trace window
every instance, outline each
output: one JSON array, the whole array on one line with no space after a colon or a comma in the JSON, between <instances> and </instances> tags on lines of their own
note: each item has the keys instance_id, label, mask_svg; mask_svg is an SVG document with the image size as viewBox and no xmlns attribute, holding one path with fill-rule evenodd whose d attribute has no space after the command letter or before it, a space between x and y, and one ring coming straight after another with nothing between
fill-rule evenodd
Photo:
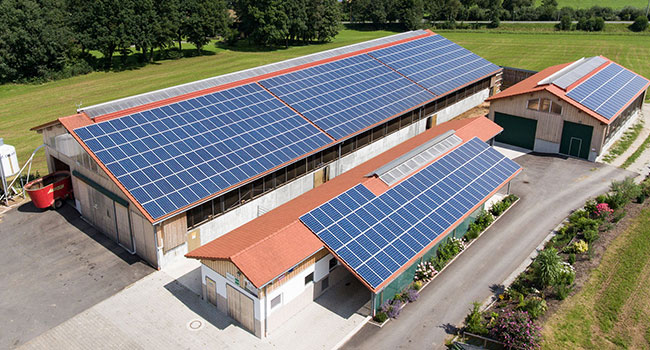
<instances>
[{"instance_id":1,"label":"window","mask_svg":"<svg viewBox=\"0 0 650 350\"><path fill-rule=\"evenodd\" d=\"M390 134L398 130L399 130L399 118L395 118L391 120L390 120L387 125L387 134Z\"/></svg>"},{"instance_id":2,"label":"window","mask_svg":"<svg viewBox=\"0 0 650 350\"><path fill-rule=\"evenodd\" d=\"M252 199L252 184L248 183L250 184L246 184L241 187L240 188L240 200L242 204Z\"/></svg>"},{"instance_id":3,"label":"window","mask_svg":"<svg viewBox=\"0 0 650 350\"><path fill-rule=\"evenodd\" d=\"M562 113L562 105L558 104L560 103L552 102L551 109L551 113L558 114L558 115Z\"/></svg>"},{"instance_id":4,"label":"window","mask_svg":"<svg viewBox=\"0 0 650 350\"><path fill-rule=\"evenodd\" d=\"M338 145L331 147L323 151L323 163L327 164L335 160L336 160L338 153Z\"/></svg>"},{"instance_id":5,"label":"window","mask_svg":"<svg viewBox=\"0 0 650 350\"><path fill-rule=\"evenodd\" d=\"M313 282L314 274L313 272L309 274L305 277L305 282L304 284L306 285L312 282Z\"/></svg>"},{"instance_id":6,"label":"window","mask_svg":"<svg viewBox=\"0 0 650 350\"><path fill-rule=\"evenodd\" d=\"M271 300L271 309L272 309L276 307L281 304L282 300L282 294L279 295L275 297Z\"/></svg>"},{"instance_id":7,"label":"window","mask_svg":"<svg viewBox=\"0 0 650 350\"><path fill-rule=\"evenodd\" d=\"M329 269L330 271L334 269L338 264L338 262L335 258L331 258L329 262Z\"/></svg>"},{"instance_id":8,"label":"window","mask_svg":"<svg viewBox=\"0 0 650 350\"><path fill-rule=\"evenodd\" d=\"M212 215L212 200L207 202L189 210L188 209L187 216L187 227L189 228L193 227L210 219Z\"/></svg>"},{"instance_id":9,"label":"window","mask_svg":"<svg viewBox=\"0 0 650 350\"><path fill-rule=\"evenodd\" d=\"M275 172L275 186L276 188L281 186L286 183L287 178L286 171L288 169L284 168L282 168Z\"/></svg>"},{"instance_id":10,"label":"window","mask_svg":"<svg viewBox=\"0 0 650 350\"><path fill-rule=\"evenodd\" d=\"M213 215L216 216L220 215L224 212L223 207L223 196L219 196L212 201L213 203Z\"/></svg>"},{"instance_id":11,"label":"window","mask_svg":"<svg viewBox=\"0 0 650 350\"><path fill-rule=\"evenodd\" d=\"M355 139L354 137L344 141L341 146L341 156L343 156L351 153L354 151L354 147Z\"/></svg>"},{"instance_id":12,"label":"window","mask_svg":"<svg viewBox=\"0 0 650 350\"><path fill-rule=\"evenodd\" d=\"M384 137L386 133L385 130L385 126L383 123L382 125L375 127L372 131L372 139L373 141L378 140Z\"/></svg>"},{"instance_id":13,"label":"window","mask_svg":"<svg viewBox=\"0 0 650 350\"><path fill-rule=\"evenodd\" d=\"M527 108L531 110L538 110L539 108L539 99L531 99L529 100L528 101Z\"/></svg>"},{"instance_id":14,"label":"window","mask_svg":"<svg viewBox=\"0 0 650 350\"><path fill-rule=\"evenodd\" d=\"M303 160L298 161L296 164L296 172L295 176L298 177L299 177L305 174L307 170L306 169L306 160L303 159Z\"/></svg>"},{"instance_id":15,"label":"window","mask_svg":"<svg viewBox=\"0 0 650 350\"><path fill-rule=\"evenodd\" d=\"M264 190L265 192L273 190L275 188L274 179L274 174L270 174L264 177Z\"/></svg>"},{"instance_id":16,"label":"window","mask_svg":"<svg viewBox=\"0 0 650 350\"><path fill-rule=\"evenodd\" d=\"M232 190L224 195L224 210L227 211L232 209L238 206L239 204L239 189L235 188L237 189Z\"/></svg>"},{"instance_id":17,"label":"window","mask_svg":"<svg viewBox=\"0 0 650 350\"><path fill-rule=\"evenodd\" d=\"M253 198L257 197L263 194L264 192L264 179L262 178L259 179L253 182L252 187L253 187L252 192L252 194Z\"/></svg>"},{"instance_id":18,"label":"window","mask_svg":"<svg viewBox=\"0 0 650 350\"><path fill-rule=\"evenodd\" d=\"M364 147L365 145L369 144L370 140L370 132L368 131L365 132L357 136L357 149L360 148Z\"/></svg>"},{"instance_id":19,"label":"window","mask_svg":"<svg viewBox=\"0 0 650 350\"><path fill-rule=\"evenodd\" d=\"M543 98L541 100L541 104L540 111L547 112L551 111L550 110L551 101L549 99Z\"/></svg>"}]
</instances>

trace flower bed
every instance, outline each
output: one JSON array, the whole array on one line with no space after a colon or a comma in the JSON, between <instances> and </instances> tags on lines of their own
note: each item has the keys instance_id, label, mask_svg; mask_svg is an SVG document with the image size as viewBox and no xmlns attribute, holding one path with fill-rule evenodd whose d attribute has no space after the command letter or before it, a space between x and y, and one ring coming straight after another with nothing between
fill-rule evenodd
<instances>
[{"instance_id":1,"label":"flower bed","mask_svg":"<svg viewBox=\"0 0 650 350\"><path fill-rule=\"evenodd\" d=\"M619 182L612 182L609 193L599 196L595 199L587 201L582 209L577 210L570 215L564 224L546 244L535 259L496 300L486 311L480 311L476 304L465 320L465 328L468 332L489 337L507 344L509 339L515 339L520 335L520 331L500 329L501 334L495 334L496 320L514 317L513 313L520 312L518 318L527 318L532 324L546 313L549 302L564 299L573 291L576 278L574 263L590 259L592 252L592 246L602 233L611 229L625 214L625 206L634 199L641 204L650 192L650 179L638 186L629 178ZM527 349L535 349L539 347L539 342L532 342L532 347L518 346Z\"/></svg>"}]
</instances>

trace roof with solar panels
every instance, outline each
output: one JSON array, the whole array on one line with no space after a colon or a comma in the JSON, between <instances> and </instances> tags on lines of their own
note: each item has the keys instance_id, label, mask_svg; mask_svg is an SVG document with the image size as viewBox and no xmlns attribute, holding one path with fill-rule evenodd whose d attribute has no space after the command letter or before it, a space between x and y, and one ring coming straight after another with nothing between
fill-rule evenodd
<instances>
[{"instance_id":1,"label":"roof with solar panels","mask_svg":"<svg viewBox=\"0 0 650 350\"><path fill-rule=\"evenodd\" d=\"M426 131L350 170L318 187L187 254L189 258L231 261L258 289L278 278L285 272L325 247L372 292L380 290L421 256L521 171L521 167L485 143L502 131L501 127L484 117L449 121Z\"/></svg>"},{"instance_id":2,"label":"roof with solar panels","mask_svg":"<svg viewBox=\"0 0 650 350\"><path fill-rule=\"evenodd\" d=\"M644 77L602 56L596 56L588 58L582 58L577 61L550 67L487 99L489 101L544 90L557 96L577 108L606 124L613 122L632 102L647 90L650 85L650 81Z\"/></svg>"},{"instance_id":3,"label":"roof with solar panels","mask_svg":"<svg viewBox=\"0 0 650 350\"><path fill-rule=\"evenodd\" d=\"M153 224L159 222L301 158L346 139L481 79L499 72L499 67L433 32L420 30L409 32L281 62L83 108L75 115L58 119L124 193Z\"/></svg>"}]
</instances>

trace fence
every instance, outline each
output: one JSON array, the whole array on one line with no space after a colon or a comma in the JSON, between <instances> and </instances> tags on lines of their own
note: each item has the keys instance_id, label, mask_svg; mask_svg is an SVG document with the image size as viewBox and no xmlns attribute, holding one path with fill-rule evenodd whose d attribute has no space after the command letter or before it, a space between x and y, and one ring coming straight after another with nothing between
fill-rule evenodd
<instances>
[{"instance_id":1,"label":"fence","mask_svg":"<svg viewBox=\"0 0 650 350\"><path fill-rule=\"evenodd\" d=\"M508 67L502 67L503 69L502 83L501 90L504 90L511 86L516 84L521 81L524 80L537 73L536 71L527 70L518 68Z\"/></svg>"}]
</instances>

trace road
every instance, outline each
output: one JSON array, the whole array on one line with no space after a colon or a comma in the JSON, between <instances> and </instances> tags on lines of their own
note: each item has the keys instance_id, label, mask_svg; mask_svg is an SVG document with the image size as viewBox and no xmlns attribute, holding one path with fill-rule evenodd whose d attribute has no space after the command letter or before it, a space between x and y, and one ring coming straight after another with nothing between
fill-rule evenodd
<instances>
[{"instance_id":1,"label":"road","mask_svg":"<svg viewBox=\"0 0 650 350\"><path fill-rule=\"evenodd\" d=\"M66 205L58 211L36 209L30 201L17 208L2 214L0 218L0 329L0 349L11 349L20 345L118 292L134 282L154 271L152 267L130 254L82 220L74 208Z\"/></svg>"},{"instance_id":2,"label":"road","mask_svg":"<svg viewBox=\"0 0 650 350\"><path fill-rule=\"evenodd\" d=\"M607 191L611 179L621 179L634 174L611 166L574 159L565 159L553 156L539 156L528 154L514 159L525 169L512 182L511 191L522 199L426 288L415 303L404 308L399 318L388 323L382 328L366 325L344 345L342 349L444 349L444 340L463 320L473 301L483 301L502 288L501 284L518 266L522 264L547 235L556 226L574 209L580 207L587 199Z\"/></svg>"}]
</instances>

